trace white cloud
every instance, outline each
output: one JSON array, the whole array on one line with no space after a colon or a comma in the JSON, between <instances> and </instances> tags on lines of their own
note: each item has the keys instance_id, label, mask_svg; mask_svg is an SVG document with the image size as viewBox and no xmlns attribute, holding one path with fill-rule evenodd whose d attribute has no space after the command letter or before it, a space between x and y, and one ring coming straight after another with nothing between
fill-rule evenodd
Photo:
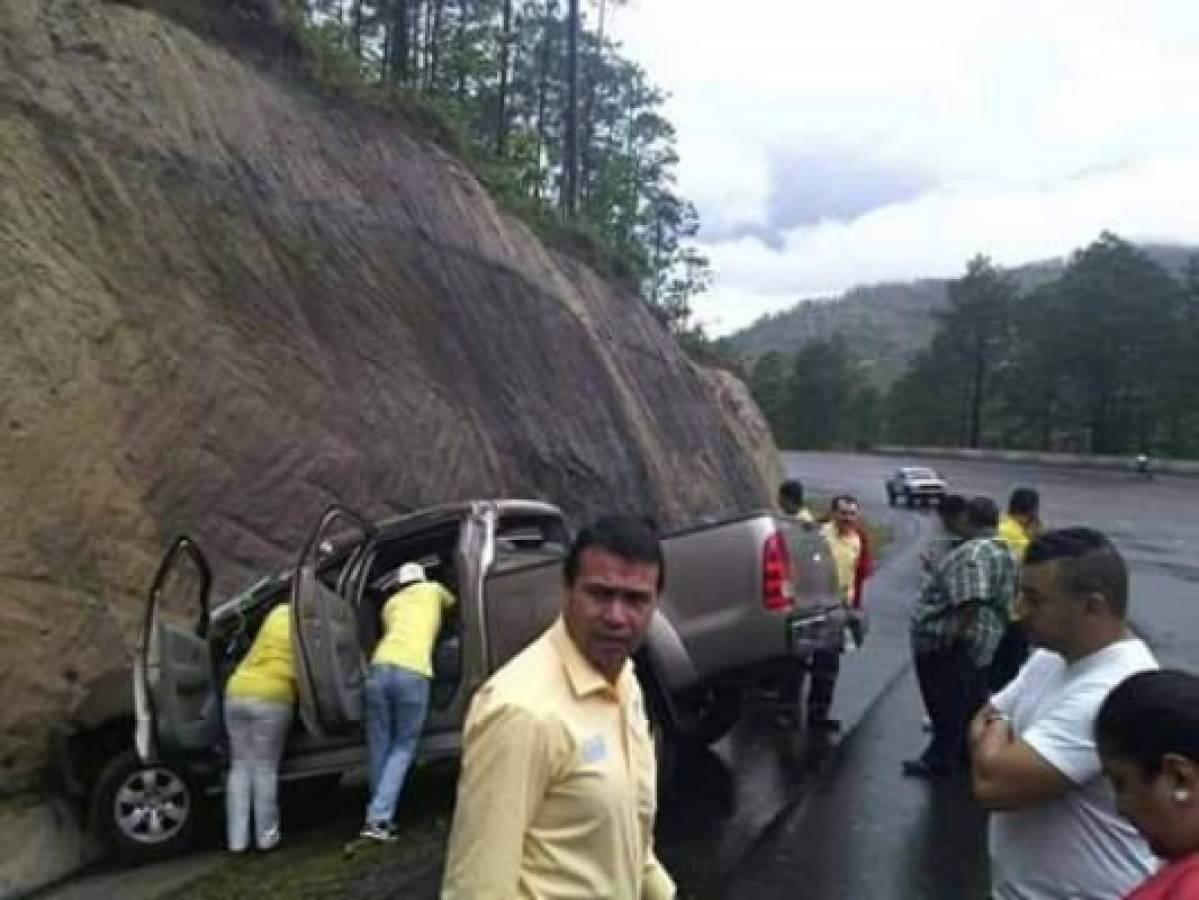
<instances>
[{"instance_id":1,"label":"white cloud","mask_svg":"<svg viewBox=\"0 0 1199 900\"><path fill-rule=\"evenodd\" d=\"M746 323L762 312L787 307L803 296L838 292L858 282L958 273L975 251L1009 264L1065 253L1109 228L1123 235L1199 242L1199 226L1190 193L1199 171L1199 8L1181 0L1003 0L840 0L832 5L803 0L744 0L733 6L713 0L638 0L616 14L615 32L672 96L667 111L679 130L680 188L700 209L718 280L711 294L696 303L703 319L719 333ZM805 217L819 220L819 203L827 205L825 220L788 232L776 250L742 234L771 231L786 192L804 199ZM839 156L844 163L802 166L788 177L813 184L779 184L778 159L829 161ZM911 198L913 172L927 189ZM894 191L878 174L895 173Z\"/></svg>"}]
</instances>

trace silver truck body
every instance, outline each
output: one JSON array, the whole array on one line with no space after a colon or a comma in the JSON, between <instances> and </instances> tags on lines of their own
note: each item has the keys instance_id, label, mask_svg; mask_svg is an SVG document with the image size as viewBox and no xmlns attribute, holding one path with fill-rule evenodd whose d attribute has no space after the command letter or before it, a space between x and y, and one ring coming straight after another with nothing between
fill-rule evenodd
<instances>
[{"instance_id":1,"label":"silver truck body","mask_svg":"<svg viewBox=\"0 0 1199 900\"><path fill-rule=\"evenodd\" d=\"M334 506L321 517L292 571L265 578L210 612L208 565L194 543L180 538L165 558L152 587L123 712L107 687L105 722L83 708L76 720L90 722L112 753L113 736L133 725L135 754L119 743L110 763L73 780L92 797L93 813L117 845L137 857L167 851L185 838L187 816L148 831L135 805L122 818L119 797L130 797L147 770L172 773L180 795L194 798L221 790L223 728L220 719L222 685L250 644L265 614L281 600L290 599L299 713L281 765L282 779L333 777L365 765L362 692L368 659L378 636L379 608L391 593L392 577L402 563L418 559L458 596L458 612L446 622L435 648L429 714L417 756L425 761L458 754L469 700L484 681L550 625L560 612L564 591L561 566L570 538L558 508L534 501L500 500L453 504L373 524ZM703 720L704 703L777 671L777 661L802 659L815 646L839 642L842 627L829 554L819 533L783 516L761 512L668 535L663 540L667 586L637 667L652 710L663 727L682 734L697 727L708 740L730 724ZM76 774L86 766L87 734L77 735L65 754ZM774 589L767 604L768 562Z\"/></svg>"}]
</instances>

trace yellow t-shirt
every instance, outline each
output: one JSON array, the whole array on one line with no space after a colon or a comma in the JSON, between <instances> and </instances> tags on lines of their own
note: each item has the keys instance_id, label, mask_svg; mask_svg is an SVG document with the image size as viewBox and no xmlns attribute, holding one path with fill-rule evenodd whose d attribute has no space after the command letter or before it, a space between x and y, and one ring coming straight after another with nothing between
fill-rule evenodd
<instances>
[{"instance_id":1,"label":"yellow t-shirt","mask_svg":"<svg viewBox=\"0 0 1199 900\"><path fill-rule=\"evenodd\" d=\"M1022 563L1027 548L1031 541L1029 535L1021 524L1009 514L1004 514L1000 519L997 530L997 536L1008 545L1018 565Z\"/></svg>"},{"instance_id":2,"label":"yellow t-shirt","mask_svg":"<svg viewBox=\"0 0 1199 900\"><path fill-rule=\"evenodd\" d=\"M240 663L226 686L226 696L247 699L258 699L291 704L296 696L289 603L284 603L275 607L266 617L247 656Z\"/></svg>"},{"instance_id":3,"label":"yellow t-shirt","mask_svg":"<svg viewBox=\"0 0 1199 900\"><path fill-rule=\"evenodd\" d=\"M835 523L829 522L821 527L821 533L829 544L835 562L839 595L844 603L851 605L854 600L855 576L857 564L861 554L861 539L855 530L842 534L837 529Z\"/></svg>"},{"instance_id":4,"label":"yellow t-shirt","mask_svg":"<svg viewBox=\"0 0 1199 900\"><path fill-rule=\"evenodd\" d=\"M462 769L442 889L441 900L528 900L547 897L601 897L616 900L669 900L677 895L674 883L655 855L653 837L657 794L655 757L641 693L630 661L612 685L581 655L561 620L494 675L474 697L465 727Z\"/></svg>"},{"instance_id":5,"label":"yellow t-shirt","mask_svg":"<svg viewBox=\"0 0 1199 900\"><path fill-rule=\"evenodd\" d=\"M1030 535L1020 523L1009 514L1002 514L997 529L996 536L1007 545L1018 567L1022 564L1024 556L1031 541ZM1012 603L1009 610L1009 618L1014 621L1020 618L1019 594Z\"/></svg>"},{"instance_id":6,"label":"yellow t-shirt","mask_svg":"<svg viewBox=\"0 0 1199 900\"><path fill-rule=\"evenodd\" d=\"M373 654L372 663L384 663L404 668L432 679L432 650L442 623L442 612L452 607L456 601L454 595L437 582L418 582L404 587L387 600L382 611L384 634Z\"/></svg>"}]
</instances>

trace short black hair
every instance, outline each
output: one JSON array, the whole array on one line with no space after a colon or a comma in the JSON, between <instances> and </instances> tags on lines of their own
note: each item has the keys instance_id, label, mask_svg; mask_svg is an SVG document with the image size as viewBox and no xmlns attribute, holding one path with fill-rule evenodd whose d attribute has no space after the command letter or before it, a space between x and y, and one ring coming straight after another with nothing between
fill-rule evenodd
<instances>
[{"instance_id":1,"label":"short black hair","mask_svg":"<svg viewBox=\"0 0 1199 900\"><path fill-rule=\"evenodd\" d=\"M959 494L947 494L940 501L938 505L938 512L943 521L947 521L965 513L967 506L967 502L965 497Z\"/></svg>"},{"instance_id":2,"label":"short black hair","mask_svg":"<svg viewBox=\"0 0 1199 900\"><path fill-rule=\"evenodd\" d=\"M1082 526L1047 531L1039 535L1029 544L1024 557L1024 565L1058 562L1058 577L1065 588L1074 594L1099 593L1104 596L1112 612L1123 620L1128 614L1128 574L1126 565L1120 553L1105 535L1094 529Z\"/></svg>"},{"instance_id":3,"label":"short black hair","mask_svg":"<svg viewBox=\"0 0 1199 900\"><path fill-rule=\"evenodd\" d=\"M1151 776L1160 771L1162 759L1166 754L1174 753L1199 763L1199 676L1180 670L1153 670L1137 673L1126 679L1110 692L1100 708L1095 724L1096 740L1102 752L1135 762L1145 775Z\"/></svg>"},{"instance_id":4,"label":"short black hair","mask_svg":"<svg viewBox=\"0 0 1199 900\"><path fill-rule=\"evenodd\" d=\"M860 505L858 499L853 494L843 493L834 496L830 502L830 511L835 512L839 504L843 502L852 503L855 505Z\"/></svg>"},{"instance_id":5,"label":"short black hair","mask_svg":"<svg viewBox=\"0 0 1199 900\"><path fill-rule=\"evenodd\" d=\"M590 548L597 548L626 561L658 566L657 591L661 592L665 582L665 568L659 535L652 519L625 515L608 515L600 518L581 530L571 545L564 562L564 575L567 586L573 586L578 574L583 552Z\"/></svg>"},{"instance_id":6,"label":"short black hair","mask_svg":"<svg viewBox=\"0 0 1199 900\"><path fill-rule=\"evenodd\" d=\"M973 527L993 529L998 525L999 515L998 506L991 498L979 495L970 498L966 503L965 511L969 522Z\"/></svg>"},{"instance_id":7,"label":"short black hair","mask_svg":"<svg viewBox=\"0 0 1199 900\"><path fill-rule=\"evenodd\" d=\"M1014 515L1034 515L1038 513L1040 506L1040 498L1037 490L1030 487L1018 487L1012 491L1008 504L1008 513Z\"/></svg>"},{"instance_id":8,"label":"short black hair","mask_svg":"<svg viewBox=\"0 0 1199 900\"><path fill-rule=\"evenodd\" d=\"M801 481L794 479L788 479L781 483L778 490L778 496L780 501L786 500L794 503L797 505L802 505L804 497L804 490Z\"/></svg>"}]
</instances>

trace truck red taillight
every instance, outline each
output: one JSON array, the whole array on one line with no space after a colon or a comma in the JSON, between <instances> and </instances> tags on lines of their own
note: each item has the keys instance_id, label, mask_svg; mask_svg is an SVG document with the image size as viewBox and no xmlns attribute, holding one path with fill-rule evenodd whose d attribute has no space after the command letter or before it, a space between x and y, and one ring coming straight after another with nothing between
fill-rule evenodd
<instances>
[{"instance_id":1,"label":"truck red taillight","mask_svg":"<svg viewBox=\"0 0 1199 900\"><path fill-rule=\"evenodd\" d=\"M793 597L794 591L791 578L791 567L788 549L783 533L775 531L766 538L763 549L763 604L766 609L776 611L790 609L793 605Z\"/></svg>"}]
</instances>

